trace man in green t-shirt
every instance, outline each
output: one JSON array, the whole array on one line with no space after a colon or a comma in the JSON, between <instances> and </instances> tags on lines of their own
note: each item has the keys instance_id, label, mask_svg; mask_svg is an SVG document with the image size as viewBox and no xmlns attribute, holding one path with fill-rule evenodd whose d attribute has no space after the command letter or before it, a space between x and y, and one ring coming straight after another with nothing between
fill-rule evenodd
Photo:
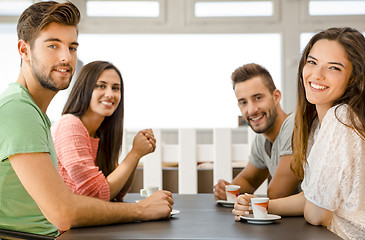
<instances>
[{"instance_id":1,"label":"man in green t-shirt","mask_svg":"<svg viewBox=\"0 0 365 240\"><path fill-rule=\"evenodd\" d=\"M53 236L59 235L59 230L64 231L74 227L98 225L136 221L143 221L169 217L173 202L171 193L166 191L159 191L150 197L137 203L116 203L108 202L97 199L73 194L68 189L57 172L57 159L50 132L50 122L46 114L47 107L58 91L68 87L72 77L77 58L78 36L77 26L80 19L79 10L70 2L62 3L42 1L34 4L24 11L20 17L17 25L18 35L18 51L21 57L21 67L19 76L16 82L9 85L9 87L0 97L0 229L13 230Z\"/></svg>"}]
</instances>

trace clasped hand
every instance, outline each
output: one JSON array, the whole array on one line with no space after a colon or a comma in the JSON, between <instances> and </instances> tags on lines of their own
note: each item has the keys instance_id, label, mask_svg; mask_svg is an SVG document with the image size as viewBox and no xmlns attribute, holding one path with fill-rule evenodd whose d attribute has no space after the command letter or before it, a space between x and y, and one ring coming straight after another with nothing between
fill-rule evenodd
<instances>
[{"instance_id":1,"label":"clasped hand","mask_svg":"<svg viewBox=\"0 0 365 240\"><path fill-rule=\"evenodd\" d=\"M239 195L235 204L234 205L234 209L232 210L232 214L235 215L235 219L236 221L240 221L240 216L243 215L247 215L251 213L252 213L251 200L251 198L257 197L257 196L250 194L244 193L246 194Z\"/></svg>"},{"instance_id":2,"label":"clasped hand","mask_svg":"<svg viewBox=\"0 0 365 240\"><path fill-rule=\"evenodd\" d=\"M155 151L156 147L156 140L153 133L152 129L146 129L138 132L134 139L133 144L132 150L131 151L135 152L139 157L140 158L146 155Z\"/></svg>"}]
</instances>

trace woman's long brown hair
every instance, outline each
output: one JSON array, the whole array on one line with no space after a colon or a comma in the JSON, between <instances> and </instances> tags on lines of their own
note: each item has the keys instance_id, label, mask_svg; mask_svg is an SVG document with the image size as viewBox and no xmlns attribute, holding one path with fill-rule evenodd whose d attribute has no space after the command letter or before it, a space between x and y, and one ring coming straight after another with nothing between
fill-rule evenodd
<instances>
[{"instance_id":1,"label":"woman's long brown hair","mask_svg":"<svg viewBox=\"0 0 365 240\"><path fill-rule=\"evenodd\" d=\"M96 163L105 176L107 176L116 168L122 144L123 134L124 104L124 86L122 77L120 71L111 63L103 61L94 61L84 66L80 72L68 98L62 114L72 114L78 117L80 117L84 115L88 109L96 83L100 75L104 70L111 69L116 71L120 78L120 88L121 96L119 104L117 108L112 115L106 117L96 132L96 137L100 138L99 147L96 159Z\"/></svg>"},{"instance_id":2,"label":"woman's long brown hair","mask_svg":"<svg viewBox=\"0 0 365 240\"><path fill-rule=\"evenodd\" d=\"M344 104L348 104L348 116L351 121L351 125L345 125L353 129L361 138L365 140L365 38L358 30L346 27L344 28L330 28L314 35L305 48L302 54L298 69L297 81L298 85L298 98L295 119L295 123L292 140L293 154L293 160L291 168L296 175L302 180L304 176L304 163L307 163L306 156L308 144L309 132L313 121L317 116L315 105L308 102L306 97L302 73L307 60L308 55L314 44L321 39L325 39L338 42L344 47L348 58L352 65L352 71L348 85L343 95L333 102L332 106Z\"/></svg>"}]
</instances>

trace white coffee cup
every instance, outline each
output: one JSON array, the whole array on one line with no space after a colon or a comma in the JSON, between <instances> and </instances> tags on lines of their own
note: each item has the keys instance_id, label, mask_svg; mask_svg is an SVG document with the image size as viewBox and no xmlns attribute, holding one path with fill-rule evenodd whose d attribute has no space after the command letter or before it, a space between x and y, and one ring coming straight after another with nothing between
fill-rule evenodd
<instances>
[{"instance_id":1,"label":"white coffee cup","mask_svg":"<svg viewBox=\"0 0 365 240\"><path fill-rule=\"evenodd\" d=\"M251 205L253 212L254 218L267 218L268 208L269 198L263 197L261 198L251 198Z\"/></svg>"},{"instance_id":2,"label":"white coffee cup","mask_svg":"<svg viewBox=\"0 0 365 240\"><path fill-rule=\"evenodd\" d=\"M145 198L150 196L154 194L159 188L160 187L154 186L148 186L143 189L140 189L140 195Z\"/></svg>"},{"instance_id":3,"label":"white coffee cup","mask_svg":"<svg viewBox=\"0 0 365 240\"><path fill-rule=\"evenodd\" d=\"M226 192L227 202L236 202L236 200L239 194L240 190L240 186L238 185L227 185L225 186Z\"/></svg>"}]
</instances>

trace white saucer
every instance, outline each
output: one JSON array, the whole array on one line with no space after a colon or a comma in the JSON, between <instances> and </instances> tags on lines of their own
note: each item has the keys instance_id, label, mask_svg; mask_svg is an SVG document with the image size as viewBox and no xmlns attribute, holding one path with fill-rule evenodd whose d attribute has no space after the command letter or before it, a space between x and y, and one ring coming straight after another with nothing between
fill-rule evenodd
<instances>
[{"instance_id":1,"label":"white saucer","mask_svg":"<svg viewBox=\"0 0 365 240\"><path fill-rule=\"evenodd\" d=\"M230 202L226 200L217 200L216 202L221 205L225 207L228 207L233 208L235 203L236 202Z\"/></svg>"},{"instance_id":2,"label":"white saucer","mask_svg":"<svg viewBox=\"0 0 365 240\"><path fill-rule=\"evenodd\" d=\"M255 218L254 219L253 214L247 214L249 215L240 216L241 218L247 220L248 223L259 224L268 224L272 223L276 220L281 219L281 216L272 214L267 214L267 218Z\"/></svg>"},{"instance_id":3,"label":"white saucer","mask_svg":"<svg viewBox=\"0 0 365 240\"><path fill-rule=\"evenodd\" d=\"M170 211L171 216L176 215L174 214L179 214L180 212L180 210L172 209L171 213Z\"/></svg>"}]
</instances>

